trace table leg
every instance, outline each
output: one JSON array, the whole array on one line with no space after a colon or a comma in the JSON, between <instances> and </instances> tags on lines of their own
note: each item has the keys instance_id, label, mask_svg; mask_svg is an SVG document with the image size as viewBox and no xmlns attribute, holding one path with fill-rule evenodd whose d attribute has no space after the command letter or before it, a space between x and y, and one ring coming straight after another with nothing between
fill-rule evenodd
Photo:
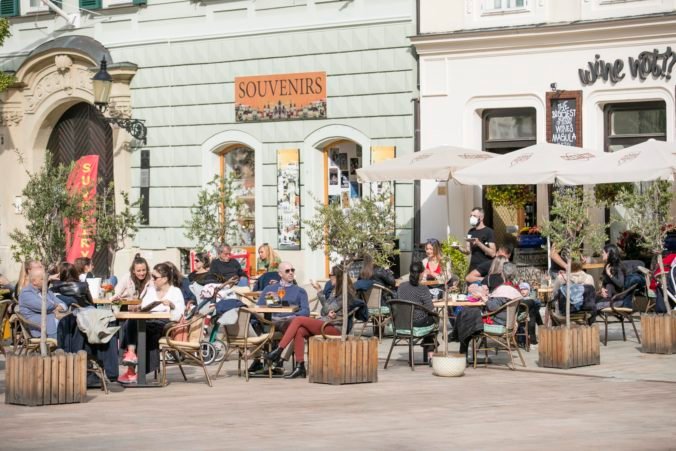
<instances>
[{"instance_id":1,"label":"table leg","mask_svg":"<svg viewBox=\"0 0 676 451\"><path fill-rule=\"evenodd\" d=\"M137 350L138 364L137 366L138 382L139 385L146 385L146 320L137 320L138 327Z\"/></svg>"}]
</instances>

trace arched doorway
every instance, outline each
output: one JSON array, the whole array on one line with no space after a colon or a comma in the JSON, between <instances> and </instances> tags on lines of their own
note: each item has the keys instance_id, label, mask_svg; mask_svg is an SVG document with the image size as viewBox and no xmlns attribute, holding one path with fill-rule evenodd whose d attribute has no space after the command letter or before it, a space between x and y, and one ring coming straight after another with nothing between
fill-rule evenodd
<instances>
[{"instance_id":1,"label":"arched doorway","mask_svg":"<svg viewBox=\"0 0 676 451\"><path fill-rule=\"evenodd\" d=\"M86 155L99 155L97 191L101 189L113 181L114 174L113 157L113 143L111 127L96 108L89 104L83 102L77 104L66 110L56 124L49 138L47 147L53 154L55 163L69 164ZM108 253L97 250L93 257L96 276L108 276Z\"/></svg>"}]
</instances>

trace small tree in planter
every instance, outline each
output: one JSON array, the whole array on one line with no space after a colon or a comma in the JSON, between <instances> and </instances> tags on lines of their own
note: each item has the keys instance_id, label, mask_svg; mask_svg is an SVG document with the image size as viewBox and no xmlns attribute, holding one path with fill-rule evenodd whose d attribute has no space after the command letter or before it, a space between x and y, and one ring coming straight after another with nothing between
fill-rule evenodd
<instances>
[{"instance_id":1,"label":"small tree in planter","mask_svg":"<svg viewBox=\"0 0 676 451\"><path fill-rule=\"evenodd\" d=\"M606 239L605 225L593 224L590 218L590 210L593 206L589 198L585 196L581 187L560 187L554 191L554 201L550 212L555 219L545 222L542 228L542 234L548 237L553 245L563 253L568 255L566 267L566 279L570 281L571 261L582 257L582 250L585 245L593 252L600 251ZM598 353L598 332L596 326L590 328L578 328L573 336L570 326L570 285L567 283L566 296L566 324L563 338L544 328L545 334L541 335L540 362L551 362L544 365L567 368L599 363ZM575 356L571 355L571 340L582 339L582 334L586 339L591 338L590 349L584 350L582 359L578 361ZM548 348L543 342L548 340L557 341L556 347L563 346L563 355L559 361L553 363L547 354Z\"/></svg>"},{"instance_id":2,"label":"small tree in planter","mask_svg":"<svg viewBox=\"0 0 676 451\"><path fill-rule=\"evenodd\" d=\"M138 230L138 225L141 219L141 213L138 209L141 203L141 199L131 204L128 192L121 191L122 205L118 212L115 197L114 185L112 181L108 186L98 191L96 198L96 207L94 229L92 235L99 250L105 249L107 253L108 271L108 276L113 274L116 255L117 252L125 247L125 240L134 238Z\"/></svg>"},{"instance_id":3,"label":"small tree in planter","mask_svg":"<svg viewBox=\"0 0 676 451\"><path fill-rule=\"evenodd\" d=\"M198 194L197 202L190 209L191 217L185 224L185 236L195 242L198 251L209 251L218 243L223 243L232 239L237 228L236 213L242 203L237 196L237 188L233 176L215 176Z\"/></svg>"},{"instance_id":4,"label":"small tree in planter","mask_svg":"<svg viewBox=\"0 0 676 451\"><path fill-rule=\"evenodd\" d=\"M390 193L385 193L369 198L363 198L350 208L344 210L337 204L319 205L313 217L306 221L309 247L314 250L322 248L327 255L337 254L341 259L339 264L343 272L342 301L343 321L340 340L325 340L321 337L311 337L310 342L310 382L339 384L377 381L378 341L376 336L368 340L360 338L347 339L348 317L348 292L347 287L350 268L353 262L368 253L372 255L377 264L385 266L390 257L396 254L393 238L395 225L393 207ZM325 354L338 365L324 368L311 362L321 362Z\"/></svg>"},{"instance_id":5,"label":"small tree in planter","mask_svg":"<svg viewBox=\"0 0 676 451\"><path fill-rule=\"evenodd\" d=\"M672 324L672 311L667 292L667 283L662 254L664 243L669 230L665 225L671 223L673 219L670 215L670 206L673 196L670 182L660 180L649 183L640 190L622 192L618 197L618 201L625 209L625 221L628 229L639 237L639 246L652 255L656 256L661 273L660 277L663 297L667 314L665 318L656 318L652 321L665 321ZM672 325L665 324L663 336L651 337L655 330L649 318L642 315L642 329L644 336L643 349L647 352L655 352L654 343L664 341L664 346L658 346L669 353L676 351L672 346L672 334L676 334L676 322Z\"/></svg>"}]
</instances>

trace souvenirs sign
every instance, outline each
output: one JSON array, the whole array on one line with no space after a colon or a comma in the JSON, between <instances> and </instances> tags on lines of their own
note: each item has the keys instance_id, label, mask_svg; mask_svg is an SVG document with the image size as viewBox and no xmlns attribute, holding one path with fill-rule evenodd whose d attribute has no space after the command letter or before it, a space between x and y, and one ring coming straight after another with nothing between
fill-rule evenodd
<instances>
[{"instance_id":1,"label":"souvenirs sign","mask_svg":"<svg viewBox=\"0 0 676 451\"><path fill-rule=\"evenodd\" d=\"M235 77L235 113L237 122L315 119L322 119L327 117L326 100L326 72L309 72L303 73L241 77Z\"/></svg>"}]
</instances>

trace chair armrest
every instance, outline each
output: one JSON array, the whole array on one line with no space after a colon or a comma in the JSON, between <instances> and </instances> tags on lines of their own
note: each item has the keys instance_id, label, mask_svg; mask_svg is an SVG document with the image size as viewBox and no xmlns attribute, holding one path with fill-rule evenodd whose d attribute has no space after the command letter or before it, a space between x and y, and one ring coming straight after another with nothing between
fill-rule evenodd
<instances>
[{"instance_id":1,"label":"chair armrest","mask_svg":"<svg viewBox=\"0 0 676 451\"><path fill-rule=\"evenodd\" d=\"M485 318L494 316L500 312L511 306L512 304L520 302L522 299L522 297L517 297L505 303L497 309L493 311L482 314L482 318Z\"/></svg>"},{"instance_id":2,"label":"chair armrest","mask_svg":"<svg viewBox=\"0 0 676 451\"><path fill-rule=\"evenodd\" d=\"M617 293L611 297L610 303L610 307L613 312L619 315L622 314L615 309L615 303L621 300L630 295L632 295L638 284L633 284L628 288L619 293Z\"/></svg>"},{"instance_id":3,"label":"chair armrest","mask_svg":"<svg viewBox=\"0 0 676 451\"><path fill-rule=\"evenodd\" d=\"M373 286L374 287L378 288L388 293L393 296L396 296L396 294L393 290L389 289L389 288L377 283L374 283Z\"/></svg>"},{"instance_id":4,"label":"chair armrest","mask_svg":"<svg viewBox=\"0 0 676 451\"><path fill-rule=\"evenodd\" d=\"M248 312L254 317L262 324L271 325L269 326L274 326L274 322L271 321L264 318L264 317L248 308L244 307L242 307L242 309Z\"/></svg>"}]
</instances>

